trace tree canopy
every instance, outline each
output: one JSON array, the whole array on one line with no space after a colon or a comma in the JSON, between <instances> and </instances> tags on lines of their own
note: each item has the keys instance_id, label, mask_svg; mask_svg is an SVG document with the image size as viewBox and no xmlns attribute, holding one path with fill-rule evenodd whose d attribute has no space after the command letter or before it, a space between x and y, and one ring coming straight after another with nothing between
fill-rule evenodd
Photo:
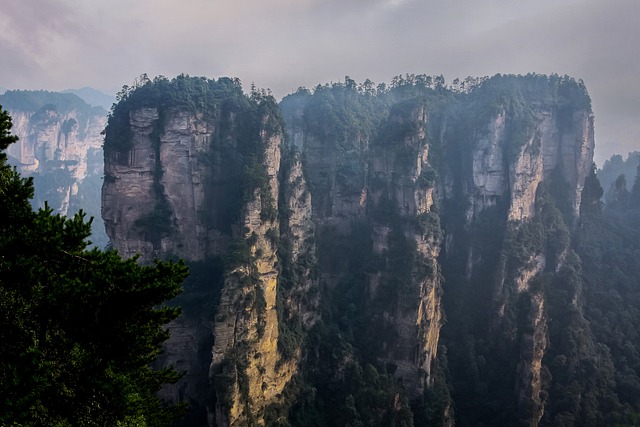
<instances>
[{"instance_id":1,"label":"tree canopy","mask_svg":"<svg viewBox=\"0 0 640 427\"><path fill-rule=\"evenodd\" d=\"M0 366L0 424L45 426L145 426L166 425L180 414L182 408L168 405L155 396L162 384L175 382L180 376L172 367L157 370L150 367L160 352L160 344L168 338L168 332L163 326L179 315L179 308L163 306L164 302L180 293L181 284L188 274L183 262L157 262L149 266L140 266L135 259L124 260L114 251L88 250L91 221L85 221L82 211L70 219L53 213L49 207L33 212L29 200L33 195L32 180L23 178L7 164L6 147L18 139L10 133L12 125L10 115L0 107Z\"/></svg>"}]
</instances>

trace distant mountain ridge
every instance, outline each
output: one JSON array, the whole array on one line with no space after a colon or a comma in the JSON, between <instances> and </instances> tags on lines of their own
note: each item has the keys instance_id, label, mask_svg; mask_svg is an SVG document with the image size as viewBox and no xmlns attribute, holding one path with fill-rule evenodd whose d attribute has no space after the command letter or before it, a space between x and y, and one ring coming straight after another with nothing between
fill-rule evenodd
<instances>
[{"instance_id":1,"label":"distant mountain ridge","mask_svg":"<svg viewBox=\"0 0 640 427\"><path fill-rule=\"evenodd\" d=\"M110 95L96 89L89 87L83 87L79 89L67 89L61 92L74 94L82 99L89 104L93 106L99 106L103 108L107 111L109 111L111 107L116 101L115 95Z\"/></svg>"},{"instance_id":2,"label":"distant mountain ridge","mask_svg":"<svg viewBox=\"0 0 640 427\"><path fill-rule=\"evenodd\" d=\"M9 90L0 96L0 103L5 109L19 111L35 111L46 105L54 105L59 112L65 114L73 110L81 111L85 114L101 114L106 116L107 110L100 106L94 106L79 96L72 93L55 92L43 90Z\"/></svg>"},{"instance_id":3,"label":"distant mountain ridge","mask_svg":"<svg viewBox=\"0 0 640 427\"><path fill-rule=\"evenodd\" d=\"M100 188L102 184L103 171L102 138L101 133L106 124L107 112L102 106L92 106L75 94L37 90L10 90L0 96L0 105L11 114L13 123L12 133L19 137L19 141L7 148L10 163L15 166L22 175L33 177L35 193L31 204L36 208L44 206L45 200L55 212L65 215L71 215L81 209L90 217L94 217L92 241L99 246L106 246L107 240L100 214Z\"/></svg>"}]
</instances>

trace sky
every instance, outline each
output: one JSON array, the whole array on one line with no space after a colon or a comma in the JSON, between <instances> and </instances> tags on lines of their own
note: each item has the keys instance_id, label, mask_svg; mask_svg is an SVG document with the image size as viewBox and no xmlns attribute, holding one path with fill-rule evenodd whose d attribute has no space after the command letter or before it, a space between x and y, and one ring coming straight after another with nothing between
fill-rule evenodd
<instances>
[{"instance_id":1,"label":"sky","mask_svg":"<svg viewBox=\"0 0 640 427\"><path fill-rule=\"evenodd\" d=\"M10 89L35 89L60 90L90 86L112 94L124 85L130 85L142 73L172 77L182 73L213 78L222 76L239 77L247 90L252 82L261 88L270 88L278 99L300 87L340 81L347 75L357 81L389 82L393 76L409 73L445 76L448 82L458 77L530 72L567 74L585 82L590 93L596 120L596 161L599 166L610 156L640 149L640 0L225 0L0 0L0 86Z\"/></svg>"}]
</instances>

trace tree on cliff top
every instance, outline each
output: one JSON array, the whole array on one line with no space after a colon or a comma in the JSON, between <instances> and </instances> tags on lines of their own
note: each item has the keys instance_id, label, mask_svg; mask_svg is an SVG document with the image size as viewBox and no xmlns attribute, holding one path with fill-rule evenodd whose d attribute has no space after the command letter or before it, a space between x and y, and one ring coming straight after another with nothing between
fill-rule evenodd
<instances>
[{"instance_id":1,"label":"tree on cliff top","mask_svg":"<svg viewBox=\"0 0 640 427\"><path fill-rule=\"evenodd\" d=\"M4 149L18 139L10 133L12 123L9 115L0 108L0 425L69 426L143 426L166 425L179 414L181 408L169 406L155 396L162 384L175 382L180 376L171 368L155 370L148 365L160 354L159 346L169 336L163 325L178 316L179 309L162 306L163 302L177 295L187 274L184 263L157 262L152 266L139 266L134 259L122 260L115 251L87 250L90 225L81 213L70 219L52 213L48 206L34 213L29 203L34 191L31 179L24 179L8 164Z\"/></svg>"}]
</instances>

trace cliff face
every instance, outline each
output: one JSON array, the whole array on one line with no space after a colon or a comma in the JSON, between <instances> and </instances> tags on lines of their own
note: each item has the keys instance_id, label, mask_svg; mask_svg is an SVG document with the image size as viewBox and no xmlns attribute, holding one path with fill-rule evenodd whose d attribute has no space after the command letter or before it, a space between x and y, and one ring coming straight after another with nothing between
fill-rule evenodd
<instances>
[{"instance_id":1,"label":"cliff face","mask_svg":"<svg viewBox=\"0 0 640 427\"><path fill-rule=\"evenodd\" d=\"M183 257L192 264L193 276L179 302L186 312L173 326L165 361L189 372L180 383L163 391L164 397L192 402L190 425L272 425L285 418L298 424L310 418L329 426L357 423L452 425L452 403L461 426L487 422L538 425L545 415L551 380L547 361L554 325L547 312L559 308L549 296L547 283L558 279L575 261L570 248L570 231L579 212L583 187L593 156L593 121L587 94L577 82L564 78L498 76L463 93L421 80L403 81L388 89L358 88L352 81L289 95L277 109L272 99L264 94L243 95L237 83L224 78L216 82L185 77L145 83L125 96L108 123L105 145L104 221L113 245L127 257L140 252L142 263L157 257ZM456 385L451 395L447 377ZM572 298L580 305L578 290Z\"/></svg>"},{"instance_id":2,"label":"cliff face","mask_svg":"<svg viewBox=\"0 0 640 427\"><path fill-rule=\"evenodd\" d=\"M280 200L282 126L274 102L268 97L244 97L238 84L230 80L210 81L186 78L178 80L150 82L129 95L110 119L105 144L105 183L103 187L103 215L108 233L115 247L127 258L139 253L141 262L148 262L157 257L177 256L189 261L199 278L187 284L190 293L183 296L184 315L170 326L172 333L164 363L172 363L189 372L177 385L163 389L162 395L170 399L191 401L193 410L189 422L221 426L232 425L265 424L265 408L279 403L282 391L295 371L296 358L283 359L278 352L279 316L276 307L280 269L277 251L281 233L277 207ZM198 94L166 106L161 102L149 102L150 93L166 83L164 90L173 91L180 85L207 85ZM305 234L304 219L292 216L290 227L295 235ZM191 102L208 103L209 111L193 110L188 107ZM125 135L120 140L111 135Z\"/></svg>"},{"instance_id":3,"label":"cliff face","mask_svg":"<svg viewBox=\"0 0 640 427\"><path fill-rule=\"evenodd\" d=\"M71 215L81 209L90 216L94 216L92 241L99 246L104 246L107 242L100 214L100 201L94 196L99 190L103 171L102 140L101 133L106 123L106 112L101 108L92 108L74 95L48 92L10 91L0 96L0 104L11 113L13 124L12 132L20 138L18 143L11 145L7 151L10 161L23 176L30 176L34 178L35 192L33 203L34 207L43 207L45 202L57 213L64 215Z\"/></svg>"},{"instance_id":4,"label":"cliff face","mask_svg":"<svg viewBox=\"0 0 640 427\"><path fill-rule=\"evenodd\" d=\"M593 133L593 118L589 110L573 111L565 124L561 126L557 111L553 107L534 109L534 124L523 137L524 142L510 159L509 147L513 142L505 130L506 112L502 111L487 124L485 134L481 131L474 148L472 178L473 185L469 191L470 206L466 222L470 224L486 209L502 201L506 208L506 219L517 227L519 223L535 221L542 207L536 202L539 188L545 181L568 187L563 201L570 209L570 218L578 215L583 185L593 159L594 140ZM537 248L521 259L514 254L505 254L494 278L496 285L492 291L493 309L492 332L502 337L501 346L507 346L510 341L519 347L515 377L518 409L528 425L537 426L545 413L543 362L549 342L548 336L547 297L540 287L532 285L545 270L560 270L563 254L568 248L568 241L559 239L560 257L550 256L548 248ZM467 270L468 279L473 278L473 268L482 268L483 259L473 260L472 248L485 242L470 243ZM507 241L514 238L524 245L529 244L514 230L506 232L505 241L500 245L503 251L508 251L513 246ZM526 300L527 309L520 309L523 319L514 322L504 313Z\"/></svg>"},{"instance_id":5,"label":"cliff face","mask_svg":"<svg viewBox=\"0 0 640 427\"><path fill-rule=\"evenodd\" d=\"M440 273L437 258L439 254L440 238L437 214L432 212L435 189L435 172L429 161L427 133L427 108L423 103L410 101L399 105L376 106L378 117L363 126L350 126L340 120L342 114L362 115L354 90L351 94L316 92L312 98L307 93L297 93L282 103L289 139L302 154L304 170L311 188L311 217L316 225L319 242L318 267L324 283L337 292L344 286L361 289L363 300L354 303L363 307L358 315L365 324L352 332L365 337L363 345L376 361L394 367L394 377L403 383L412 397L419 396L430 382L431 369L437 353L439 333L442 321ZM334 104L333 119L319 122L316 116L327 108L323 101L345 96ZM346 285L349 275L359 269L363 258L369 263L364 280ZM321 303L338 306L345 303L337 296Z\"/></svg>"},{"instance_id":6,"label":"cliff face","mask_svg":"<svg viewBox=\"0 0 640 427\"><path fill-rule=\"evenodd\" d=\"M185 111L173 110L165 113L162 122L157 108L141 108L130 112L130 123L132 134L130 150L113 152L105 163L105 184L103 188L103 216L108 235L113 242L119 242L118 249L127 258L139 252L143 260L149 261L155 257L173 254L195 261L220 254L227 243L223 234L211 225L217 221L223 207L214 205L214 200L221 197L219 189L228 183L228 169L234 162L226 163L223 158L226 147L212 144L218 123L205 120L202 114L191 114Z\"/></svg>"},{"instance_id":7,"label":"cliff face","mask_svg":"<svg viewBox=\"0 0 640 427\"><path fill-rule=\"evenodd\" d=\"M523 79L511 93L497 102L481 90L470 95L485 109L480 115L467 110L468 115L448 121L443 138L449 171L445 191L447 249L444 272L448 282L447 316L450 322L445 331L445 344L449 342L450 369L475 372L467 386L494 389L492 398L502 400L515 417L502 417L488 410L481 412L477 409L487 402L477 394L473 395L475 402L463 403L458 409L464 423L472 424L490 419L500 422L537 426L546 414L550 381L547 351L554 344L549 337L549 309L557 303L551 296L548 283L566 272L566 259L571 256L571 231L578 218L585 179L591 168L594 145L593 117L586 92L581 94L571 81L553 81L546 96L540 97L540 86L535 91ZM571 96L561 89L563 84L577 89ZM577 307L581 307L580 295L577 291L572 298ZM471 395L470 390L461 387L460 395ZM456 213L460 206L466 206L464 216ZM471 127L461 122L465 119L471 119Z\"/></svg>"},{"instance_id":8,"label":"cliff face","mask_svg":"<svg viewBox=\"0 0 640 427\"><path fill-rule=\"evenodd\" d=\"M378 141L373 147L366 201L373 218L372 231L374 238L373 254L383 260L384 266L371 275L369 282L372 299L385 299L385 290L398 274L406 283L393 284L400 287L394 301L389 301L376 316L382 315L386 324L384 329L390 330L391 336L383 341L381 359L398 367L395 374L413 395L421 395L430 382L431 368L437 353L440 331L443 315L440 298L442 292L438 261L440 242L440 233L436 213L432 212L435 182L427 177L433 170L429 158L426 128L428 124L427 107L423 104L416 104L400 111L392 110L386 125L388 139ZM410 262L399 264L393 258L407 256L412 258ZM410 254L404 255L398 250L403 244L412 249ZM381 211L392 208L392 215L381 215Z\"/></svg>"},{"instance_id":9,"label":"cliff face","mask_svg":"<svg viewBox=\"0 0 640 427\"><path fill-rule=\"evenodd\" d=\"M579 210L580 199L586 175L590 170L594 150L593 117L589 110L575 111L564 125L559 124L560 119L554 107L548 108L535 108L533 115L534 125L519 137L524 139L524 143L516 151L514 158L509 158L509 147L515 143L505 130L505 125L507 113L503 110L490 120L484 129L480 128L474 143L472 166L471 209L469 216L476 216L486 207L495 205L497 200L506 196L509 200L508 219L512 221L525 220L532 217L535 212L535 198L538 185L544 180L549 178L554 171L558 171L572 190L569 201L576 216Z\"/></svg>"},{"instance_id":10,"label":"cliff face","mask_svg":"<svg viewBox=\"0 0 640 427\"><path fill-rule=\"evenodd\" d=\"M295 371L296 361L283 361L278 351L279 326L276 305L278 278L277 238L280 234L277 218L264 215L265 204L274 203L278 199L281 138L280 134L273 135L263 132L264 155L263 164L268 176L268 193L262 194L257 188L243 209L242 227L244 240L249 243L249 254L254 260L248 264L240 263L226 273L222 292L213 327L214 341L211 371L213 380L235 378L233 387L224 391L224 399L217 399L215 412L218 425L247 425L252 422L264 424L264 411L267 405L277 403L283 390ZM234 359L235 365L228 363Z\"/></svg>"}]
</instances>

